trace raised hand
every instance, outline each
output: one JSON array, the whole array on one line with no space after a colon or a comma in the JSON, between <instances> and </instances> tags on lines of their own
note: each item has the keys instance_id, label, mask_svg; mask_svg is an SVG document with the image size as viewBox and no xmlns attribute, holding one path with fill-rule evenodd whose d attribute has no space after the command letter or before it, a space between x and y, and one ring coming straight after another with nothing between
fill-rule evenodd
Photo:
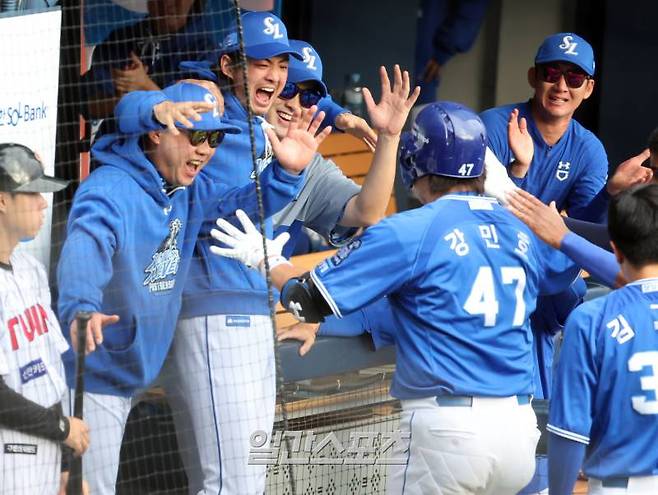
<instances>
[{"instance_id":1,"label":"raised hand","mask_svg":"<svg viewBox=\"0 0 658 495\"><path fill-rule=\"evenodd\" d=\"M316 135L324 117L324 112L317 113L317 105L308 109L298 110L294 112L286 134L280 141L272 128L266 128L265 132L270 140L275 155L281 166L289 172L295 174L301 173L311 160L321 143L331 132L330 125Z\"/></svg>"},{"instance_id":2,"label":"raised hand","mask_svg":"<svg viewBox=\"0 0 658 495\"><path fill-rule=\"evenodd\" d=\"M653 170L642 165L645 160L650 157L650 153L649 149L645 149L642 153L630 158L618 165L613 175L609 180L607 184L607 190L610 195L614 196L633 186L650 182L653 176Z\"/></svg>"},{"instance_id":3,"label":"raised hand","mask_svg":"<svg viewBox=\"0 0 658 495\"><path fill-rule=\"evenodd\" d=\"M242 231L225 220L220 218L216 222L218 229L211 229L211 237L229 247L210 246L210 250L213 254L238 260L248 267L262 270L264 257L263 244L263 237L243 210L237 210L236 215L242 226ZM284 245L291 236L285 231L273 240L267 239L267 249L270 266L287 261L281 255Z\"/></svg>"},{"instance_id":4,"label":"raised hand","mask_svg":"<svg viewBox=\"0 0 658 495\"><path fill-rule=\"evenodd\" d=\"M364 141L371 150L374 151L377 141L377 134L364 119L349 112L345 112L340 114L335 118L334 123L335 128Z\"/></svg>"},{"instance_id":5,"label":"raised hand","mask_svg":"<svg viewBox=\"0 0 658 495\"><path fill-rule=\"evenodd\" d=\"M193 128L193 123L189 120L201 121L200 113L207 112L216 108L212 103L199 101L179 102L174 102L167 100L158 104L153 107L153 114L156 120L175 135L180 133L176 126L177 121L188 128Z\"/></svg>"},{"instance_id":6,"label":"raised hand","mask_svg":"<svg viewBox=\"0 0 658 495\"><path fill-rule=\"evenodd\" d=\"M420 87L416 87L410 95L410 79L407 71L402 72L400 68L396 63L393 72L394 83L392 89L385 66L380 67L381 97L379 103L375 103L371 93L367 88L363 89L364 98L372 126L380 134L399 135L406 121L409 111L416 101L420 93Z\"/></svg>"},{"instance_id":7,"label":"raised hand","mask_svg":"<svg viewBox=\"0 0 658 495\"><path fill-rule=\"evenodd\" d=\"M519 119L519 110L515 108L510 114L508 122L508 139L511 150L515 158L511 168L512 175L521 178L525 176L532 161L534 154L534 144L532 138L528 132L526 119L523 117Z\"/></svg>"}]
</instances>

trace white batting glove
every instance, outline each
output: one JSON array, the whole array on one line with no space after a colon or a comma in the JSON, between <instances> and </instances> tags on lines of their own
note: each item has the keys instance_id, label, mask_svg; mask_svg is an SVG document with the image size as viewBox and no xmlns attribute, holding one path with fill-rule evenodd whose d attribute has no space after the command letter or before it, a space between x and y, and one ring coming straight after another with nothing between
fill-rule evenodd
<instances>
[{"instance_id":1,"label":"white batting glove","mask_svg":"<svg viewBox=\"0 0 658 495\"><path fill-rule=\"evenodd\" d=\"M508 175L506 167L502 164L491 150L487 146L485 156L485 166L486 174L484 186L485 195L495 197L502 205L507 205L507 194L512 191L519 189Z\"/></svg>"},{"instance_id":2,"label":"white batting glove","mask_svg":"<svg viewBox=\"0 0 658 495\"><path fill-rule=\"evenodd\" d=\"M242 225L244 232L240 230L223 219L217 219L216 224L220 230L212 229L210 234L213 238L230 247L226 248L211 245L210 249L213 254L237 260L241 262L249 268L258 269L264 276L264 264L263 237L243 210L237 210L236 215ZM282 249L291 236L286 232L281 234L272 240L266 239L270 269L288 261L281 255Z\"/></svg>"}]
</instances>

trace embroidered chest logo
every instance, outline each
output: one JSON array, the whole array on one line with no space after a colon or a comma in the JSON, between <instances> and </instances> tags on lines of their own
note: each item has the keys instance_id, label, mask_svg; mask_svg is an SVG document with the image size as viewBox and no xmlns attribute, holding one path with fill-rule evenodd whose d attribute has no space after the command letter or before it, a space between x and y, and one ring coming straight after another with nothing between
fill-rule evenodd
<instances>
[{"instance_id":1,"label":"embroidered chest logo","mask_svg":"<svg viewBox=\"0 0 658 495\"><path fill-rule=\"evenodd\" d=\"M177 243L177 237L182 227L182 222L178 219L173 219L169 226L169 233L165 239L153 255L151 263L144 269L146 276L144 280L143 285L148 287L150 292L159 292L172 289L175 285L175 276L178 270L180 261L180 254ZM174 278L166 279L173 276Z\"/></svg>"},{"instance_id":2,"label":"embroidered chest logo","mask_svg":"<svg viewBox=\"0 0 658 495\"><path fill-rule=\"evenodd\" d=\"M559 161L556 171L555 177L560 181L564 181L569 177L570 167L570 162L566 161Z\"/></svg>"}]
</instances>

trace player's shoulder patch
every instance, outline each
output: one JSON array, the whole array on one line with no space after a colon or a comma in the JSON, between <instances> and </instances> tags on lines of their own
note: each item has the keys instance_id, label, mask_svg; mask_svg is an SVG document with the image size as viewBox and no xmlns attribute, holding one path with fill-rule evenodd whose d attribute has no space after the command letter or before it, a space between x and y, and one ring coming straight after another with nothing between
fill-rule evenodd
<instances>
[{"instance_id":1,"label":"player's shoulder patch","mask_svg":"<svg viewBox=\"0 0 658 495\"><path fill-rule=\"evenodd\" d=\"M354 239L342 247L332 256L331 255L330 261L333 266L339 266L343 261L349 257L351 253L355 251L361 247L362 243L361 239Z\"/></svg>"}]
</instances>

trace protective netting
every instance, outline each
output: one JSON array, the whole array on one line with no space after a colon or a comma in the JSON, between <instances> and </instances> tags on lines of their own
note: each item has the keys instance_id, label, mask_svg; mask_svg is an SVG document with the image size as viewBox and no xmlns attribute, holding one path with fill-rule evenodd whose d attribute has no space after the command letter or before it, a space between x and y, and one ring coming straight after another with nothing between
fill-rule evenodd
<instances>
[{"instance_id":1,"label":"protective netting","mask_svg":"<svg viewBox=\"0 0 658 495\"><path fill-rule=\"evenodd\" d=\"M116 494L200 493L204 486L226 493L257 493L266 485L266 493L329 494L383 493L388 465L403 462L404 440L398 434L399 404L388 396L391 365L367 367L367 352L363 370L336 373L333 355L317 352L312 356L324 377L285 379L286 360L296 359L297 346L276 344L269 314L248 314L237 299L235 311L209 322L207 317L188 319L176 328L176 335L189 335L190 339L177 339L162 331L164 313L179 304L175 297L169 303L131 307L135 320L123 317L118 327L106 326L105 342L87 357L84 417L90 429L90 448L82 458L84 476L95 493L112 493L116 475ZM49 271L53 307L66 336L72 316L60 303L74 292L78 302L96 298L103 307L78 303L79 308L97 312L108 307L123 315L124 305L142 305L138 292L144 288L165 299L175 283L167 284L187 251L177 233L186 227L185 219L172 219L158 229L160 238L145 260L134 261L137 286L130 285L130 269L118 261L128 252L139 251L152 229L149 212L124 219L127 204L141 205L130 184L120 182L98 202L123 206L103 206L90 217L79 211L85 241L73 236L69 216L80 198L73 199L76 190L96 173L100 187L115 178L102 170L109 162L88 150L120 129L114 113L119 98L136 91L155 91L183 79L215 79L226 99L233 93L249 94L248 86L238 90L240 63L246 61L241 32L231 61L234 79L220 76L218 51L237 29L238 8L233 2L214 0L176 0L121 2L97 0L54 6L19 1L2 3L0 46L5 72L0 100L0 142L18 142L39 153L47 174L73 181L67 189L56 193L38 238L18 247L34 255ZM14 389L45 408L59 401L30 391L32 385L62 394L63 416L73 415L73 395L64 384L61 364L39 355L61 344L49 337L59 333L54 315L48 318L48 332L29 316L29 308L8 307L3 293L3 325L16 311L19 323L0 337L6 384L21 383ZM44 439L44 434L16 433L0 428L4 447L1 493L55 493L47 487L59 484L59 441ZM120 380L139 368L134 362L111 357L132 350L140 332L150 332L138 356L146 361L153 349L172 346L157 378L129 387ZM261 122L255 117L245 130L250 137L238 156L248 178L270 152L257 143ZM15 334L21 349L47 333L49 342L23 355L8 355ZM21 286L19 292L29 298L38 292L47 306L45 287L40 281ZM69 384L73 383L75 364L69 352ZM139 123L163 133L152 120ZM147 130L141 131L136 143L143 147ZM54 453L48 458L41 455L50 447ZM180 68L184 60L198 63ZM160 209L169 216L170 205Z\"/></svg>"}]
</instances>

